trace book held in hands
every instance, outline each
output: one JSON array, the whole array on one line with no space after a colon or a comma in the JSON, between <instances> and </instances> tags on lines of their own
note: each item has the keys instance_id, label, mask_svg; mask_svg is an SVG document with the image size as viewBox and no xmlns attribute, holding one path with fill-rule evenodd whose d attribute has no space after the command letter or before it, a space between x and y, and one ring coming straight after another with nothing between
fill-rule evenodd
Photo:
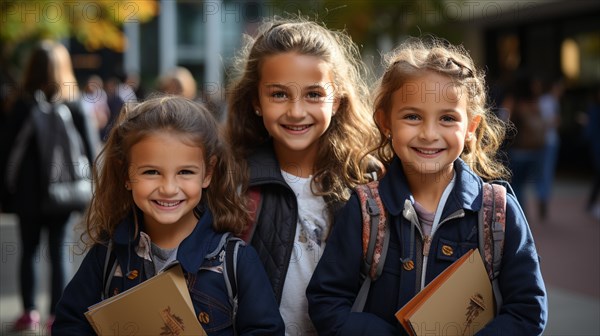
<instances>
[{"instance_id":1,"label":"book held in hands","mask_svg":"<svg viewBox=\"0 0 600 336\"><path fill-rule=\"evenodd\" d=\"M457 260L440 274L396 313L396 317L407 332L411 335L473 335L480 330L494 318L495 303L494 302L492 286L478 249L473 249Z\"/></svg>"},{"instance_id":2,"label":"book held in hands","mask_svg":"<svg viewBox=\"0 0 600 336\"><path fill-rule=\"evenodd\" d=\"M195 314L193 305L180 264L177 264L134 287L90 307L85 315L88 320L98 335L206 335Z\"/></svg>"}]
</instances>

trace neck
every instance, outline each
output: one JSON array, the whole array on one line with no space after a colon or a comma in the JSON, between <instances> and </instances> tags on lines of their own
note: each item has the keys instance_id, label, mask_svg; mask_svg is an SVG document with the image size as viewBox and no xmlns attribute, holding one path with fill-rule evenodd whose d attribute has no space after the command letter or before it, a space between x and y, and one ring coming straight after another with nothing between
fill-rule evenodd
<instances>
[{"instance_id":1,"label":"neck","mask_svg":"<svg viewBox=\"0 0 600 336\"><path fill-rule=\"evenodd\" d=\"M415 200L429 212L435 212L444 191L452 179L453 177L453 170L447 173L426 174L410 173L406 174L409 187Z\"/></svg>"},{"instance_id":2,"label":"neck","mask_svg":"<svg viewBox=\"0 0 600 336\"><path fill-rule=\"evenodd\" d=\"M184 225L184 223L172 225L148 225L148 222L145 226L145 230L152 242L161 248L166 249L170 249L178 247L182 241L192 233L196 225L197 221L193 221L192 225L187 223Z\"/></svg>"},{"instance_id":3,"label":"neck","mask_svg":"<svg viewBox=\"0 0 600 336\"><path fill-rule=\"evenodd\" d=\"M311 147L301 151L291 151L288 149L279 148L275 144L274 147L277 159L282 170L295 176L306 178L310 177L313 173L317 153L316 146L311 146Z\"/></svg>"}]
</instances>

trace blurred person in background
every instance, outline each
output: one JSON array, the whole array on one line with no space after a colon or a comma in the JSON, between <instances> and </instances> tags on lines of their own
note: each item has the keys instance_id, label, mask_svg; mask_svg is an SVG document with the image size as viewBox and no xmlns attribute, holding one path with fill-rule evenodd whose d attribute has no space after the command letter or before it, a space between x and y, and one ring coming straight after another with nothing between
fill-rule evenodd
<instances>
[{"instance_id":1,"label":"blurred person in background","mask_svg":"<svg viewBox=\"0 0 600 336\"><path fill-rule=\"evenodd\" d=\"M179 66L172 69L160 77L157 84L157 90L165 94L178 95L200 102L205 105L210 112L211 112L218 122L222 122L224 115L224 107L222 102L214 98L220 95L215 92L210 94L204 90L198 90L197 82L190 71L184 67Z\"/></svg>"},{"instance_id":2,"label":"blurred person in background","mask_svg":"<svg viewBox=\"0 0 600 336\"><path fill-rule=\"evenodd\" d=\"M197 83L190 71L186 68L182 67L176 67L160 77L158 81L158 91L168 94L175 95L179 95L192 100L196 99L197 95Z\"/></svg>"},{"instance_id":3,"label":"blurred person in background","mask_svg":"<svg viewBox=\"0 0 600 336\"><path fill-rule=\"evenodd\" d=\"M600 85L593 89L591 100L586 112L587 122L585 130L585 134L589 142L591 151L593 167L594 181L592 184L586 205L586 209L596 220L600 221L600 204L599 200L600 192Z\"/></svg>"},{"instance_id":4,"label":"blurred person in background","mask_svg":"<svg viewBox=\"0 0 600 336\"><path fill-rule=\"evenodd\" d=\"M536 181L536 187L538 202L539 217L543 220L547 218L549 200L551 196L552 186L554 180L560 144L558 129L560 125L560 108L561 98L564 92L564 85L562 79L557 79L550 82L545 92L539 99L539 109L546 128L545 141L541 154L539 172L541 173Z\"/></svg>"},{"instance_id":5,"label":"blurred person in background","mask_svg":"<svg viewBox=\"0 0 600 336\"><path fill-rule=\"evenodd\" d=\"M539 109L539 82L523 72L516 77L506 98L504 105L510 113L510 120L514 125L516 133L514 137L507 147L509 162L509 167L512 173L511 185L523 209L527 214L526 188L529 184L533 184L539 177L539 167L546 136L546 126Z\"/></svg>"},{"instance_id":6,"label":"blurred person in background","mask_svg":"<svg viewBox=\"0 0 600 336\"><path fill-rule=\"evenodd\" d=\"M51 270L51 286L49 316L45 323L46 335L50 335L49 331L54 320L55 306L61 296L64 287L68 279L67 260L65 253L66 229L72 212L48 214L41 210L41 196L44 188L40 172L41 154L37 144L35 131L23 148L23 155L18 168L14 193L9 193L6 181L8 162L23 126L27 124L36 102L34 96L44 95L44 100L52 104L63 103L71 110L73 122L80 134L89 162L93 162L99 145L98 137L88 116L83 112L79 90L74 76L69 52L62 44L51 41L42 41L34 47L25 69L19 92L8 104L0 131L0 175L2 179L2 211L16 213L18 217L21 251L19 275L19 287L23 313L12 325L13 331L42 330L40 314L35 304L36 274L35 265L39 257L38 250L42 228L48 231L48 245Z\"/></svg>"},{"instance_id":7,"label":"blurred person in background","mask_svg":"<svg viewBox=\"0 0 600 336\"><path fill-rule=\"evenodd\" d=\"M110 110L108 104L108 100L106 92L104 90L103 80L97 75L93 75L88 78L83 89L82 99L82 103L85 111L90 117L93 122L95 127L98 131L98 135L100 136L100 131L107 125L110 114Z\"/></svg>"},{"instance_id":8,"label":"blurred person in background","mask_svg":"<svg viewBox=\"0 0 600 336\"><path fill-rule=\"evenodd\" d=\"M102 128L100 132L102 141L105 141L124 104L129 103L136 103L138 100L133 88L127 83L125 75L118 71L117 74L108 78L105 82L105 89L107 96L107 101L110 113L108 120L104 128Z\"/></svg>"}]
</instances>

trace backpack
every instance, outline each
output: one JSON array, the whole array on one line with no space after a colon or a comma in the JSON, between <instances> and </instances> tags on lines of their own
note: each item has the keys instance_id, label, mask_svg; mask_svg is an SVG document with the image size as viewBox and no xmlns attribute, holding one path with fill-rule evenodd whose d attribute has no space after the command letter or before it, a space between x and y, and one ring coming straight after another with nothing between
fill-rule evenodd
<instances>
[{"instance_id":1,"label":"backpack","mask_svg":"<svg viewBox=\"0 0 600 336\"><path fill-rule=\"evenodd\" d=\"M68 106L62 103L51 103L47 101L44 93L38 90L34 95L35 100L30 110L30 114L16 136L15 143L8 156L7 167L4 178L9 195L14 194L19 187L17 183L21 165L30 142L35 134L36 144L40 157L41 204L41 211L46 214L61 213L59 214L85 210L91 199L92 193L91 179L87 176L90 168L90 163L86 155L82 138L73 121L73 116Z\"/></svg>"},{"instance_id":2,"label":"backpack","mask_svg":"<svg viewBox=\"0 0 600 336\"><path fill-rule=\"evenodd\" d=\"M260 189L260 187L250 187L247 192L247 195L250 201L248 204L249 215L249 220L243 232L238 236L247 243L250 243L255 231L256 227L257 219L259 218L260 212L262 205L262 199Z\"/></svg>"},{"instance_id":3,"label":"backpack","mask_svg":"<svg viewBox=\"0 0 600 336\"><path fill-rule=\"evenodd\" d=\"M244 243L241 239L228 234L227 233L225 245L225 257L223 261L223 273L224 279L228 293L229 301L232 307L232 322L234 335L237 335L236 326L236 320L238 304L237 281L237 266L239 246ZM109 297L110 283L118 264L116 258L116 254L112 253L113 245L112 239L109 241L103 269L103 282L101 296L101 300L104 300Z\"/></svg>"},{"instance_id":4,"label":"backpack","mask_svg":"<svg viewBox=\"0 0 600 336\"><path fill-rule=\"evenodd\" d=\"M362 228L363 263L361 267L361 273L362 285L352 307L352 312L359 312L363 310L370 288L371 283L381 275L387 252L389 241L389 227L387 222L386 213L379 195L378 188L379 181L375 180L363 185L357 186L356 190L361 206L363 229ZM506 200L507 186L499 184L484 183L483 194L483 206L478 215L478 225L479 249L492 285L497 315L502 304L502 298L499 288L498 280L504 245Z\"/></svg>"}]
</instances>

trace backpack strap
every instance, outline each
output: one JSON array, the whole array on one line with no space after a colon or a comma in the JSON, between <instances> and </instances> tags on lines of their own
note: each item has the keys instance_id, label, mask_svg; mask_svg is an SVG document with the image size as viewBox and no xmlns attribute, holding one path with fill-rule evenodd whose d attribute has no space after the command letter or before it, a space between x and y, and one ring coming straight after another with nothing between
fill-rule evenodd
<instances>
[{"instance_id":1,"label":"backpack strap","mask_svg":"<svg viewBox=\"0 0 600 336\"><path fill-rule=\"evenodd\" d=\"M250 187L247 192L247 195L250 200L248 204L249 212L249 219L245 229L239 237L245 241L245 242L250 243L254 234L256 228L256 224L259 217L262 206L262 199L260 189L260 187Z\"/></svg>"},{"instance_id":2,"label":"backpack strap","mask_svg":"<svg viewBox=\"0 0 600 336\"><path fill-rule=\"evenodd\" d=\"M500 271L504 246L505 230L506 195L507 191L506 187L498 184L484 183L483 194L483 207L479 214L478 226L479 238L479 249L482 254L485 267L492 284L496 306L496 314L498 314L502 303L502 296L499 288L498 279Z\"/></svg>"},{"instance_id":3,"label":"backpack strap","mask_svg":"<svg viewBox=\"0 0 600 336\"><path fill-rule=\"evenodd\" d=\"M361 276L362 284L358 294L352 307L352 312L359 312L363 310L370 288L371 282L377 280L381 274L387 253L389 242L389 229L387 222L386 213L379 195L378 188L378 181L374 180L364 185L357 186L356 191L360 201L362 217L362 233L363 263L361 267Z\"/></svg>"},{"instance_id":4,"label":"backpack strap","mask_svg":"<svg viewBox=\"0 0 600 336\"><path fill-rule=\"evenodd\" d=\"M236 318L238 306L237 268L237 259L240 244L244 244L243 240L229 235L225 247L225 257L223 263L223 274L227 289L230 303L232 307L232 324L234 332L234 335L237 335L236 326Z\"/></svg>"},{"instance_id":5,"label":"backpack strap","mask_svg":"<svg viewBox=\"0 0 600 336\"><path fill-rule=\"evenodd\" d=\"M101 296L101 300L104 300L110 296L109 293L110 284L113 276L116 270L117 265L116 254L112 253L113 247L113 239L109 240L103 269L103 275L102 280L103 280Z\"/></svg>"},{"instance_id":6,"label":"backpack strap","mask_svg":"<svg viewBox=\"0 0 600 336\"><path fill-rule=\"evenodd\" d=\"M11 193L15 193L18 187L17 186L18 176L20 172L22 162L29 144L30 139L34 132L33 118L30 115L26 120L18 133L13 146L10 151L6 165L5 176L2 177L7 190Z\"/></svg>"}]
</instances>

